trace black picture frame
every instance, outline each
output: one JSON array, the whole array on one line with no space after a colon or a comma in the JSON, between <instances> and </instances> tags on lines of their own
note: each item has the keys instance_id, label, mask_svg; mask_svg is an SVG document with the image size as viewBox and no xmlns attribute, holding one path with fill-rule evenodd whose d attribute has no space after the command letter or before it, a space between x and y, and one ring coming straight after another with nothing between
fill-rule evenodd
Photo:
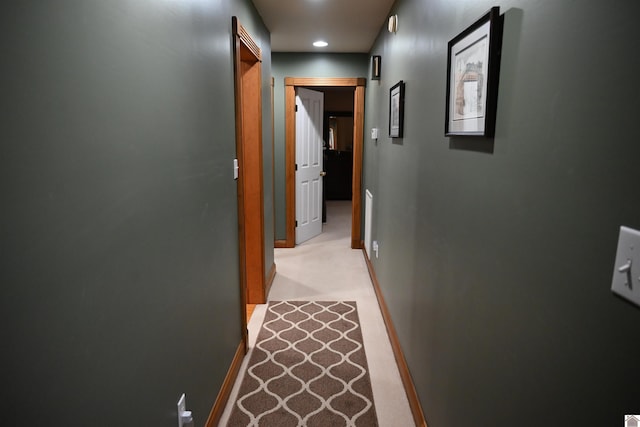
<instances>
[{"instance_id":1,"label":"black picture frame","mask_svg":"<svg viewBox=\"0 0 640 427\"><path fill-rule=\"evenodd\" d=\"M402 80L390 88L389 103L389 136L392 138L403 138L404 112L405 84Z\"/></svg>"},{"instance_id":2,"label":"black picture frame","mask_svg":"<svg viewBox=\"0 0 640 427\"><path fill-rule=\"evenodd\" d=\"M381 74L381 56L379 55L373 55L371 58L371 80L380 80Z\"/></svg>"},{"instance_id":3,"label":"black picture frame","mask_svg":"<svg viewBox=\"0 0 640 427\"><path fill-rule=\"evenodd\" d=\"M473 136L494 137L495 129L503 21L499 7L492 7L489 11L448 43L445 130L445 136Z\"/></svg>"}]
</instances>

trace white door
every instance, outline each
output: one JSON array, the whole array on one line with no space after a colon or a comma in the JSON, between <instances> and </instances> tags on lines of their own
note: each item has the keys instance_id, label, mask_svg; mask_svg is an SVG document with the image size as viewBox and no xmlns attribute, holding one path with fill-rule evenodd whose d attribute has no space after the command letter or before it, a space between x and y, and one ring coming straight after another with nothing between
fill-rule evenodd
<instances>
[{"instance_id":1,"label":"white door","mask_svg":"<svg viewBox=\"0 0 640 427\"><path fill-rule=\"evenodd\" d=\"M323 119L324 109L323 105L324 93L297 87L296 92L296 221L296 245L321 234L322 228L322 178L321 174L323 170Z\"/></svg>"}]
</instances>

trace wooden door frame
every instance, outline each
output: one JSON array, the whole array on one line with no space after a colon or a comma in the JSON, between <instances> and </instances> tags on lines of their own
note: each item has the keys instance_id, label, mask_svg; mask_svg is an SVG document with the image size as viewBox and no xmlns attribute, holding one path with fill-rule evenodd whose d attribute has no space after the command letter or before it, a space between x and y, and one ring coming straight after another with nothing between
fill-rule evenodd
<instances>
[{"instance_id":1,"label":"wooden door frame","mask_svg":"<svg viewBox=\"0 0 640 427\"><path fill-rule=\"evenodd\" d=\"M265 279L264 232L264 201L262 135L261 54L260 49L236 17L232 17L232 24L234 41L233 46L236 129L236 152L239 166L238 177L238 218L242 327L243 339L247 345L247 330L246 303L266 303Z\"/></svg>"},{"instance_id":2,"label":"wooden door frame","mask_svg":"<svg viewBox=\"0 0 640 427\"><path fill-rule=\"evenodd\" d=\"M285 89L285 200L286 204L285 219L286 238L282 247L295 247L295 152L296 145L295 136L295 87L354 87L354 100L353 113L354 117L352 195L352 215L351 248L360 250L363 246L361 235L362 163L364 137L364 92L366 84L366 78L325 78L303 77L286 77L284 81Z\"/></svg>"}]
</instances>

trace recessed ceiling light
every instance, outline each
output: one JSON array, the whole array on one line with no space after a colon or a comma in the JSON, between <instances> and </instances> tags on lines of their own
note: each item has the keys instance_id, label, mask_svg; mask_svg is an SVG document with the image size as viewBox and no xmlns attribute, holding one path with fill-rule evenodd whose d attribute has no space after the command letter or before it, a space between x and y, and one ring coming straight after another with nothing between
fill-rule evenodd
<instances>
[{"instance_id":1,"label":"recessed ceiling light","mask_svg":"<svg viewBox=\"0 0 640 427\"><path fill-rule=\"evenodd\" d=\"M313 46L318 47L324 47L328 46L328 43L324 41L318 40L320 41L315 41L313 44Z\"/></svg>"}]
</instances>

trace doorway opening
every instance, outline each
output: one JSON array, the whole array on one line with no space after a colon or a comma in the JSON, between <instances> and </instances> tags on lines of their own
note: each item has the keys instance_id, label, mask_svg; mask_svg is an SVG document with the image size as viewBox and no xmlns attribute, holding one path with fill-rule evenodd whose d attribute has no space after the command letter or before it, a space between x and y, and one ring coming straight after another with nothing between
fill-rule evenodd
<instances>
[{"instance_id":1,"label":"doorway opening","mask_svg":"<svg viewBox=\"0 0 640 427\"><path fill-rule=\"evenodd\" d=\"M285 162L286 238L282 247L295 247L296 212L295 185L296 134L295 129L295 100L297 87L316 88L350 88L353 92L353 142L352 146L351 215L351 249L361 249L363 245L361 236L362 170L362 158L364 138L364 91L366 82L366 78L304 78L286 77L285 82Z\"/></svg>"},{"instance_id":2,"label":"doorway opening","mask_svg":"<svg viewBox=\"0 0 640 427\"><path fill-rule=\"evenodd\" d=\"M354 126L353 103L354 91L343 88L328 88L325 92L325 104L323 134L326 145L324 152L324 169L325 173L323 191L323 222L327 223L327 212L340 206L340 211L344 210L345 203L332 203L339 201L344 202L348 201L349 210L351 210L351 202L353 198L353 148ZM345 216L341 212L339 217Z\"/></svg>"}]
</instances>

